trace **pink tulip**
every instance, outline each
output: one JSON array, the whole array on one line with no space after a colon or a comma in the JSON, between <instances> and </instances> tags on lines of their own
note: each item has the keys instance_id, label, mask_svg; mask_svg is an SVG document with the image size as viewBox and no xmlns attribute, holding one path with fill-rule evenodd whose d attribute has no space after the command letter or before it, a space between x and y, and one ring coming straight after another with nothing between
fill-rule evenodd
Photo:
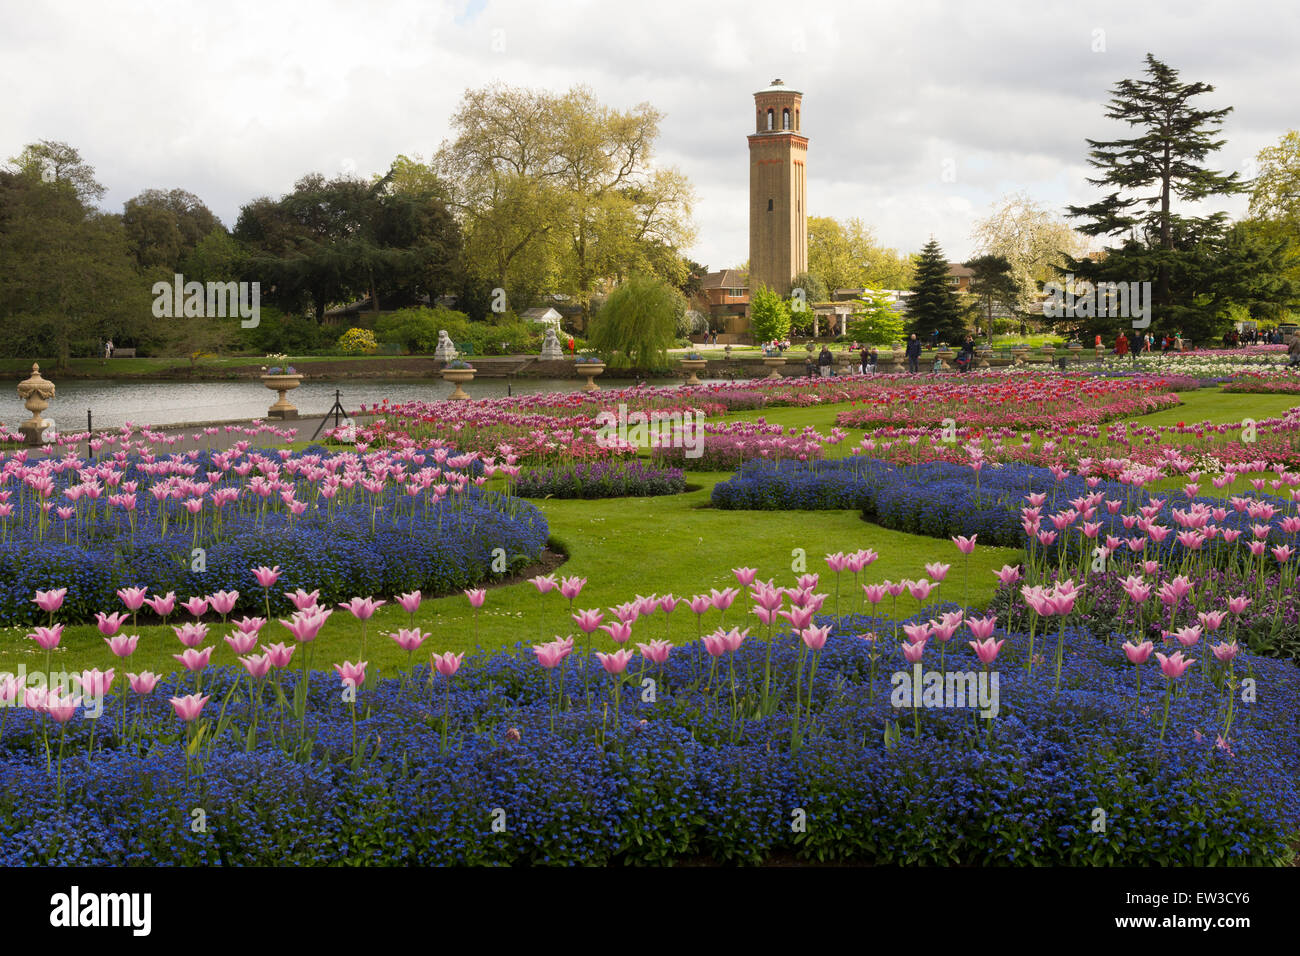
<instances>
[{"instance_id":1,"label":"pink tulip","mask_svg":"<svg viewBox=\"0 0 1300 956\"><path fill-rule=\"evenodd\" d=\"M435 655L430 659L438 672L444 676L449 677L453 676L459 668L465 654L453 654L450 652L445 652L442 656Z\"/></svg>"},{"instance_id":2,"label":"pink tulip","mask_svg":"<svg viewBox=\"0 0 1300 956\"><path fill-rule=\"evenodd\" d=\"M631 637L631 626L630 622L620 621L618 623L601 625L600 629L607 631L611 639L620 644L625 642Z\"/></svg>"},{"instance_id":3,"label":"pink tulip","mask_svg":"<svg viewBox=\"0 0 1300 956\"><path fill-rule=\"evenodd\" d=\"M472 607L477 609L482 607L485 601L486 593L486 589L472 589L463 591Z\"/></svg>"},{"instance_id":4,"label":"pink tulip","mask_svg":"<svg viewBox=\"0 0 1300 956\"><path fill-rule=\"evenodd\" d=\"M1159 662L1161 671L1167 679L1173 680L1180 677L1196 659L1184 659L1181 650L1167 657L1163 654L1157 652L1156 656Z\"/></svg>"},{"instance_id":5,"label":"pink tulip","mask_svg":"<svg viewBox=\"0 0 1300 956\"><path fill-rule=\"evenodd\" d=\"M200 622L191 622L181 626L172 626L179 641L188 648L195 648L206 639L208 631L207 625Z\"/></svg>"},{"instance_id":6,"label":"pink tulip","mask_svg":"<svg viewBox=\"0 0 1300 956\"><path fill-rule=\"evenodd\" d=\"M128 680L131 691L137 695L144 696L152 693L159 679L158 676L147 671L139 674L129 673L127 675Z\"/></svg>"},{"instance_id":7,"label":"pink tulip","mask_svg":"<svg viewBox=\"0 0 1300 956\"><path fill-rule=\"evenodd\" d=\"M701 636L701 639L708 654L713 657L719 657L726 653L728 649L723 632L719 629L711 634Z\"/></svg>"},{"instance_id":8,"label":"pink tulip","mask_svg":"<svg viewBox=\"0 0 1300 956\"><path fill-rule=\"evenodd\" d=\"M294 606L296 610L301 611L315 607L319 598L319 588L309 593L300 588L293 592L284 592L284 596L288 598Z\"/></svg>"},{"instance_id":9,"label":"pink tulip","mask_svg":"<svg viewBox=\"0 0 1300 956\"><path fill-rule=\"evenodd\" d=\"M573 619L584 633L591 633L600 627L605 615L597 609L586 609L571 615Z\"/></svg>"},{"instance_id":10,"label":"pink tulip","mask_svg":"<svg viewBox=\"0 0 1300 956\"><path fill-rule=\"evenodd\" d=\"M761 607L769 611L774 611L780 608L784 600L784 592L778 588L764 586L751 591L751 598Z\"/></svg>"},{"instance_id":11,"label":"pink tulip","mask_svg":"<svg viewBox=\"0 0 1300 956\"><path fill-rule=\"evenodd\" d=\"M883 584L864 584L862 587L867 601L874 605L880 603L888 592Z\"/></svg>"},{"instance_id":12,"label":"pink tulip","mask_svg":"<svg viewBox=\"0 0 1300 956\"><path fill-rule=\"evenodd\" d=\"M389 635L401 649L410 652L416 651L430 635L424 633L418 628L405 629L400 627L397 632Z\"/></svg>"},{"instance_id":13,"label":"pink tulip","mask_svg":"<svg viewBox=\"0 0 1300 956\"><path fill-rule=\"evenodd\" d=\"M795 606L788 610L783 610L779 612L780 616L790 621L793 630L799 631L810 625L814 614L811 608Z\"/></svg>"},{"instance_id":14,"label":"pink tulip","mask_svg":"<svg viewBox=\"0 0 1300 956\"><path fill-rule=\"evenodd\" d=\"M562 647L554 642L534 646L533 649L539 664L547 670L553 669L563 661L566 655Z\"/></svg>"},{"instance_id":15,"label":"pink tulip","mask_svg":"<svg viewBox=\"0 0 1300 956\"><path fill-rule=\"evenodd\" d=\"M677 598L670 593L659 598L659 609L663 611L666 615L670 615L674 611L682 604L687 603L685 599L681 599Z\"/></svg>"},{"instance_id":16,"label":"pink tulip","mask_svg":"<svg viewBox=\"0 0 1300 956\"><path fill-rule=\"evenodd\" d=\"M296 645L292 646L288 646L283 643L279 643L272 645L265 645L264 650L272 666L278 668L284 668L288 666L296 649Z\"/></svg>"},{"instance_id":17,"label":"pink tulip","mask_svg":"<svg viewBox=\"0 0 1300 956\"><path fill-rule=\"evenodd\" d=\"M231 649L233 653L237 656L246 654L256 646L257 642L257 635L237 631L223 638Z\"/></svg>"},{"instance_id":18,"label":"pink tulip","mask_svg":"<svg viewBox=\"0 0 1300 956\"><path fill-rule=\"evenodd\" d=\"M36 595L32 600L43 611L53 615L62 605L67 592L67 587L46 591L36 591Z\"/></svg>"},{"instance_id":19,"label":"pink tulip","mask_svg":"<svg viewBox=\"0 0 1300 956\"><path fill-rule=\"evenodd\" d=\"M924 622L917 624L903 624L903 629L907 640L912 643L924 642L928 640L930 635L932 626L930 622Z\"/></svg>"},{"instance_id":20,"label":"pink tulip","mask_svg":"<svg viewBox=\"0 0 1300 956\"><path fill-rule=\"evenodd\" d=\"M342 685L358 688L365 682L365 669L368 662L363 661L354 663L344 661L342 665L336 663L334 666L341 679Z\"/></svg>"},{"instance_id":21,"label":"pink tulip","mask_svg":"<svg viewBox=\"0 0 1300 956\"><path fill-rule=\"evenodd\" d=\"M862 549L853 553L849 556L848 569L856 574L859 573L878 559L879 555L872 549Z\"/></svg>"},{"instance_id":22,"label":"pink tulip","mask_svg":"<svg viewBox=\"0 0 1300 956\"><path fill-rule=\"evenodd\" d=\"M251 569L257 583L261 587L268 590L276 584L281 574L279 566L277 565L271 568L261 566Z\"/></svg>"},{"instance_id":23,"label":"pink tulip","mask_svg":"<svg viewBox=\"0 0 1300 956\"><path fill-rule=\"evenodd\" d=\"M573 601L581 592L587 582L587 578L580 578L576 576L562 578L560 585L561 596L568 600Z\"/></svg>"},{"instance_id":24,"label":"pink tulip","mask_svg":"<svg viewBox=\"0 0 1300 956\"><path fill-rule=\"evenodd\" d=\"M147 598L145 602L156 614L165 619L173 612L176 604L176 597L175 592L170 592L166 595L161 597Z\"/></svg>"},{"instance_id":25,"label":"pink tulip","mask_svg":"<svg viewBox=\"0 0 1300 956\"><path fill-rule=\"evenodd\" d=\"M290 621L279 620L285 626L299 643L306 643L314 640L332 613L333 609L314 608L309 610L301 610L295 613Z\"/></svg>"},{"instance_id":26,"label":"pink tulip","mask_svg":"<svg viewBox=\"0 0 1300 956\"><path fill-rule=\"evenodd\" d=\"M95 669L84 670L76 679L84 695L98 698L107 694L113 682L115 674L114 669L110 668L106 672Z\"/></svg>"},{"instance_id":27,"label":"pink tulip","mask_svg":"<svg viewBox=\"0 0 1300 956\"><path fill-rule=\"evenodd\" d=\"M1244 595L1240 596L1231 597L1228 602L1228 611L1235 615L1241 615L1254 601Z\"/></svg>"},{"instance_id":28,"label":"pink tulip","mask_svg":"<svg viewBox=\"0 0 1300 956\"><path fill-rule=\"evenodd\" d=\"M935 583L940 583L945 579L947 574L950 569L950 565L937 562L925 564L925 569L928 575L933 579Z\"/></svg>"},{"instance_id":29,"label":"pink tulip","mask_svg":"<svg viewBox=\"0 0 1300 956\"><path fill-rule=\"evenodd\" d=\"M1186 647L1190 647L1196 644L1202 636L1202 628L1198 625L1183 627L1176 630L1173 634L1179 642Z\"/></svg>"},{"instance_id":30,"label":"pink tulip","mask_svg":"<svg viewBox=\"0 0 1300 956\"><path fill-rule=\"evenodd\" d=\"M212 610L224 618L234 609L239 597L239 591L223 591L216 592L207 598Z\"/></svg>"},{"instance_id":31,"label":"pink tulip","mask_svg":"<svg viewBox=\"0 0 1300 956\"><path fill-rule=\"evenodd\" d=\"M961 536L956 536L951 539L958 548L961 553L968 556L973 552L978 535L974 534L969 537Z\"/></svg>"},{"instance_id":32,"label":"pink tulip","mask_svg":"<svg viewBox=\"0 0 1300 956\"><path fill-rule=\"evenodd\" d=\"M997 616L988 616L981 618L965 618L965 622L973 637L980 642L989 640L995 628Z\"/></svg>"},{"instance_id":33,"label":"pink tulip","mask_svg":"<svg viewBox=\"0 0 1300 956\"><path fill-rule=\"evenodd\" d=\"M848 565L848 559L843 552L835 552L837 553L825 555L825 559L830 570L835 573L841 573L845 571Z\"/></svg>"},{"instance_id":34,"label":"pink tulip","mask_svg":"<svg viewBox=\"0 0 1300 956\"><path fill-rule=\"evenodd\" d=\"M800 636L807 648L814 651L818 651L823 648L830 632L830 626L824 626L820 627L808 627L800 631Z\"/></svg>"},{"instance_id":35,"label":"pink tulip","mask_svg":"<svg viewBox=\"0 0 1300 956\"><path fill-rule=\"evenodd\" d=\"M733 574L736 576L739 584L743 587L749 586L753 581L757 572L755 568L742 567L732 569Z\"/></svg>"},{"instance_id":36,"label":"pink tulip","mask_svg":"<svg viewBox=\"0 0 1300 956\"><path fill-rule=\"evenodd\" d=\"M195 596L179 605L189 613L196 618L200 617L208 610L209 602L207 598Z\"/></svg>"},{"instance_id":37,"label":"pink tulip","mask_svg":"<svg viewBox=\"0 0 1300 956\"><path fill-rule=\"evenodd\" d=\"M1239 649L1235 641L1231 643L1219 643L1211 648L1212 652L1217 660L1221 663L1227 663L1234 659Z\"/></svg>"},{"instance_id":38,"label":"pink tulip","mask_svg":"<svg viewBox=\"0 0 1300 956\"><path fill-rule=\"evenodd\" d=\"M605 671L612 675L620 674L624 672L633 655L631 651L625 649L621 649L611 654L597 653L596 655Z\"/></svg>"},{"instance_id":39,"label":"pink tulip","mask_svg":"<svg viewBox=\"0 0 1300 956\"><path fill-rule=\"evenodd\" d=\"M266 676L271 666L269 655L263 654L240 657L239 660L251 678L259 680Z\"/></svg>"},{"instance_id":40,"label":"pink tulip","mask_svg":"<svg viewBox=\"0 0 1300 956\"><path fill-rule=\"evenodd\" d=\"M102 612L96 612L96 626L104 636L112 636L116 634L120 628L122 624L128 620L128 614L121 612L116 612L111 615L106 615Z\"/></svg>"},{"instance_id":41,"label":"pink tulip","mask_svg":"<svg viewBox=\"0 0 1300 956\"><path fill-rule=\"evenodd\" d=\"M713 607L718 610L723 611L727 610L731 605L739 593L738 589L732 588L726 588L720 591L716 589L711 589L710 602Z\"/></svg>"},{"instance_id":42,"label":"pink tulip","mask_svg":"<svg viewBox=\"0 0 1300 956\"><path fill-rule=\"evenodd\" d=\"M188 670L194 672L202 670L208 666L213 649L211 646L200 651L190 647L181 654L172 656Z\"/></svg>"},{"instance_id":43,"label":"pink tulip","mask_svg":"<svg viewBox=\"0 0 1300 956\"><path fill-rule=\"evenodd\" d=\"M1221 628L1227 615L1226 611L1215 611L1213 612L1198 612L1198 619L1205 630L1209 632L1215 632Z\"/></svg>"},{"instance_id":44,"label":"pink tulip","mask_svg":"<svg viewBox=\"0 0 1300 956\"><path fill-rule=\"evenodd\" d=\"M267 622L265 618L246 616L236 621L232 622L235 627L243 633L257 635Z\"/></svg>"},{"instance_id":45,"label":"pink tulip","mask_svg":"<svg viewBox=\"0 0 1300 956\"><path fill-rule=\"evenodd\" d=\"M972 640L967 643L974 650L981 663L988 665L993 663L1006 640L999 640L995 641L991 637L979 640Z\"/></svg>"},{"instance_id":46,"label":"pink tulip","mask_svg":"<svg viewBox=\"0 0 1300 956\"><path fill-rule=\"evenodd\" d=\"M802 575L796 579L797 586L803 590L811 590L817 587L819 580L819 575L815 573L808 573Z\"/></svg>"},{"instance_id":47,"label":"pink tulip","mask_svg":"<svg viewBox=\"0 0 1300 956\"><path fill-rule=\"evenodd\" d=\"M734 627L722 635L722 639L724 642L728 651L733 653L737 651L749 633L748 627L742 631Z\"/></svg>"},{"instance_id":48,"label":"pink tulip","mask_svg":"<svg viewBox=\"0 0 1300 956\"><path fill-rule=\"evenodd\" d=\"M23 708L40 713L45 712L49 694L45 688L41 687L35 688L26 688L23 693Z\"/></svg>"},{"instance_id":49,"label":"pink tulip","mask_svg":"<svg viewBox=\"0 0 1300 956\"><path fill-rule=\"evenodd\" d=\"M57 694L50 694L45 701L44 711L58 724L64 724L74 716L77 709L81 703L81 698L77 696L70 696L64 697Z\"/></svg>"},{"instance_id":50,"label":"pink tulip","mask_svg":"<svg viewBox=\"0 0 1300 956\"><path fill-rule=\"evenodd\" d=\"M130 587L116 590L117 595L129 611L136 612L142 607L147 596L147 589L136 587Z\"/></svg>"},{"instance_id":51,"label":"pink tulip","mask_svg":"<svg viewBox=\"0 0 1300 956\"><path fill-rule=\"evenodd\" d=\"M133 635L129 636L121 635L103 638L114 655L120 658L128 657L134 653L139 640L139 635Z\"/></svg>"},{"instance_id":52,"label":"pink tulip","mask_svg":"<svg viewBox=\"0 0 1300 956\"><path fill-rule=\"evenodd\" d=\"M1151 641L1145 641L1140 644L1135 645L1130 641L1121 646L1129 662L1138 665L1145 663L1151 656L1153 649L1153 645Z\"/></svg>"},{"instance_id":53,"label":"pink tulip","mask_svg":"<svg viewBox=\"0 0 1300 956\"><path fill-rule=\"evenodd\" d=\"M529 583L532 583L536 587L540 594L545 594L557 587L557 582L554 575L539 576L529 579Z\"/></svg>"},{"instance_id":54,"label":"pink tulip","mask_svg":"<svg viewBox=\"0 0 1300 956\"><path fill-rule=\"evenodd\" d=\"M210 697L206 695L202 696L195 694L182 697L173 697L169 700L178 718L187 723L191 722L199 716Z\"/></svg>"},{"instance_id":55,"label":"pink tulip","mask_svg":"<svg viewBox=\"0 0 1300 956\"><path fill-rule=\"evenodd\" d=\"M907 589L910 595L919 602L925 601L933 588L933 584L929 580L921 579L921 580L910 582Z\"/></svg>"},{"instance_id":56,"label":"pink tulip","mask_svg":"<svg viewBox=\"0 0 1300 956\"><path fill-rule=\"evenodd\" d=\"M922 660L926 644L926 640L923 640L912 643L907 643L902 646L902 653L908 663L917 663Z\"/></svg>"},{"instance_id":57,"label":"pink tulip","mask_svg":"<svg viewBox=\"0 0 1300 956\"><path fill-rule=\"evenodd\" d=\"M672 644L665 640L654 640L647 644L640 644L636 645L644 658L651 663L658 665L664 664L673 648Z\"/></svg>"},{"instance_id":58,"label":"pink tulip","mask_svg":"<svg viewBox=\"0 0 1300 956\"><path fill-rule=\"evenodd\" d=\"M414 615L418 610L422 602L422 595L420 589L415 591L401 594L395 599L399 606L410 615Z\"/></svg>"},{"instance_id":59,"label":"pink tulip","mask_svg":"<svg viewBox=\"0 0 1300 956\"><path fill-rule=\"evenodd\" d=\"M375 600L371 597L354 597L348 602L339 604L338 606L351 612L356 619L364 621L371 618L377 609L385 604L384 600Z\"/></svg>"},{"instance_id":60,"label":"pink tulip","mask_svg":"<svg viewBox=\"0 0 1300 956\"><path fill-rule=\"evenodd\" d=\"M1014 586L1021 578L1021 571L1019 566L1004 565L1001 569L993 572L999 579L999 582L1004 586Z\"/></svg>"},{"instance_id":61,"label":"pink tulip","mask_svg":"<svg viewBox=\"0 0 1300 956\"><path fill-rule=\"evenodd\" d=\"M44 650L50 650L59 644L63 630L63 624L58 624L51 627L45 627L39 626L35 628L35 632L26 636L32 639Z\"/></svg>"}]
</instances>

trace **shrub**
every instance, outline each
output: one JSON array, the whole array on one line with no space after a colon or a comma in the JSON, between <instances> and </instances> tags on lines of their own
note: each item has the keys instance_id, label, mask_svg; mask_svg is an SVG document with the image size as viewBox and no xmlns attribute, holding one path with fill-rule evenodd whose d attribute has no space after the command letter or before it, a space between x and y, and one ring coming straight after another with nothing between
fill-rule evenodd
<instances>
[{"instance_id":1,"label":"shrub","mask_svg":"<svg viewBox=\"0 0 1300 956\"><path fill-rule=\"evenodd\" d=\"M622 462L605 462L601 461L534 470L522 473L513 492L518 496L528 498L584 498L645 497L682 493L686 485L683 471L675 468L658 468L634 461Z\"/></svg>"},{"instance_id":2,"label":"shrub","mask_svg":"<svg viewBox=\"0 0 1300 956\"><path fill-rule=\"evenodd\" d=\"M339 351L346 355L367 355L379 348L379 344L375 339L375 333L367 329L352 328L343 333L339 338Z\"/></svg>"}]
</instances>

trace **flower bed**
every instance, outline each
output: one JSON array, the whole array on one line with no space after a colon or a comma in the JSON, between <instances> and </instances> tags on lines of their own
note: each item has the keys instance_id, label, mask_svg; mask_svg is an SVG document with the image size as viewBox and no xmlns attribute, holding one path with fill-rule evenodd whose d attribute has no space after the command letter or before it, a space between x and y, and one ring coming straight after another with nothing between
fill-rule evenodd
<instances>
[{"instance_id":1,"label":"flower bed","mask_svg":"<svg viewBox=\"0 0 1300 956\"><path fill-rule=\"evenodd\" d=\"M292 716L278 727L271 688L221 669L208 675L203 691L227 703L215 742L205 734L187 763L182 744L198 735L174 716L165 696L190 689L161 684L151 695L106 703L94 755L88 755L93 722L75 719L61 725L25 707L12 712L0 746L0 865L297 865L650 864L684 860L761 862L775 857L877 864L1258 865L1284 861L1300 815L1300 749L1294 693L1263 693L1241 718L1230 745L1215 746L1222 694L1212 682L1181 678L1167 734L1161 724L1162 685L1153 661L1138 697L1132 667L1117 650L1072 630L1057 694L1049 666L1025 673L1026 636L1001 632L999 714L986 720L970 709L904 709L892 704L891 673L911 674L900 650L910 643L880 627L872 643L852 635L873 622L861 618L819 650L811 677L805 645L778 632L771 651L775 710L763 719L743 718L762 696L766 642L750 637L716 666L697 641L649 669L659 688L654 702L642 702L637 673L611 677L593 660L563 665L574 706L556 712L552 702L561 674L541 668L529 648L471 659L452 677L419 666L406 683L393 678L359 690L355 715L333 679L313 674L302 727L311 757L293 759L300 728ZM1289 687L1292 665L1242 656L1235 665L1266 687ZM963 634L945 650L949 671L983 671ZM261 733L248 738L250 688L260 693ZM43 746L48 733L60 750L58 795ZM792 676L799 672L812 699L796 704ZM195 808L206 811L206 833L191 830ZM1104 833L1091 829L1097 806L1108 814ZM926 668L937 667L938 653L921 644ZM593 698L590 710L582 703L584 673ZM281 685L294 697L292 674Z\"/></svg>"},{"instance_id":2,"label":"flower bed","mask_svg":"<svg viewBox=\"0 0 1300 956\"><path fill-rule=\"evenodd\" d=\"M658 468L634 461L616 463L594 462L526 471L521 472L512 493L525 498L584 498L645 497L682 493L686 486L683 471L673 468Z\"/></svg>"},{"instance_id":3,"label":"flower bed","mask_svg":"<svg viewBox=\"0 0 1300 956\"><path fill-rule=\"evenodd\" d=\"M73 457L28 463L21 452L0 463L0 516L0 618L9 623L34 622L42 616L30 596L55 578L67 581L67 623L90 621L94 609L113 603L118 588L146 585L156 593L206 594L221 590L238 591L237 612L265 611L264 596L249 568L280 565L284 590L321 588L322 600L339 600L356 593L400 593L419 588L430 594L454 592L488 578L492 548L502 547L517 566L539 557L549 534L545 518L530 504L479 488L487 470L475 455L457 455L445 448L416 452L330 455L318 447L299 454L266 455L245 450L164 457L138 453L88 461ZM272 612L290 607L279 592L271 601Z\"/></svg>"}]
</instances>

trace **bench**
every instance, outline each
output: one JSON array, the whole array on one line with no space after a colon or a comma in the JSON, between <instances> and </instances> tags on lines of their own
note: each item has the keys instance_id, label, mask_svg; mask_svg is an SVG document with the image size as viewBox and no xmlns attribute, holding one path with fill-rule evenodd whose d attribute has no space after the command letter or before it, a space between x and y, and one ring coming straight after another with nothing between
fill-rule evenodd
<instances>
[{"instance_id":1,"label":"bench","mask_svg":"<svg viewBox=\"0 0 1300 956\"><path fill-rule=\"evenodd\" d=\"M111 354L110 358L136 358L136 348L114 348Z\"/></svg>"},{"instance_id":2,"label":"bench","mask_svg":"<svg viewBox=\"0 0 1300 956\"><path fill-rule=\"evenodd\" d=\"M453 343L454 346L458 353L464 355L471 355L475 354L474 348L472 343Z\"/></svg>"}]
</instances>

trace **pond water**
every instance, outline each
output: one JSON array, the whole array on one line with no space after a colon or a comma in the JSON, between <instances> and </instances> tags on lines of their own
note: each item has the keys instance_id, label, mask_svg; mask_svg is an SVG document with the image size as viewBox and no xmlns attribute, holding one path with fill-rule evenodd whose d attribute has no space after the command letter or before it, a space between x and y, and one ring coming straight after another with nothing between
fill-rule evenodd
<instances>
[{"instance_id":1,"label":"pond water","mask_svg":"<svg viewBox=\"0 0 1300 956\"><path fill-rule=\"evenodd\" d=\"M277 395L256 381L207 382L141 382L118 380L56 380L57 392L46 414L64 432L85 430L88 409L95 429L119 427L129 421L138 425L162 425L208 421L262 419ZM305 417L324 415L331 406L338 388L345 408L351 411L363 404L372 405L386 398L391 402L448 398L454 386L440 379L426 380L306 380L287 396ZM514 395L544 392L572 392L584 387L581 379L480 378L464 386L473 398L505 397L509 388ZM11 412L27 417L16 397ZM680 384L680 380L655 380L652 384ZM21 419L11 416L0 420L13 425ZM635 383L618 381L618 387Z\"/></svg>"}]
</instances>

